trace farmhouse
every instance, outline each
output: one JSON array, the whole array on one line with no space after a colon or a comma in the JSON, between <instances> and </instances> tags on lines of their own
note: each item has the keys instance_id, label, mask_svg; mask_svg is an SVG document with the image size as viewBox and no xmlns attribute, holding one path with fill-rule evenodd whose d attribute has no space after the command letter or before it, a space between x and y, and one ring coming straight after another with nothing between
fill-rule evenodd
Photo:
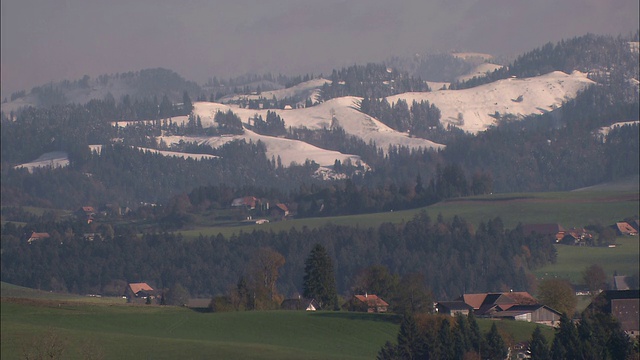
<instances>
[{"instance_id":1,"label":"farmhouse","mask_svg":"<svg viewBox=\"0 0 640 360\"><path fill-rule=\"evenodd\" d=\"M509 308L508 310L494 313L492 317L501 318L506 318L513 319L517 321L521 321L532 322L549 326L558 326L561 315L561 313L545 305L539 304L532 305L515 305Z\"/></svg>"},{"instance_id":2,"label":"farmhouse","mask_svg":"<svg viewBox=\"0 0 640 360\"><path fill-rule=\"evenodd\" d=\"M587 308L587 311L597 311L612 315L619 321L623 329L629 336L637 338L640 337L640 290L605 290L598 295Z\"/></svg>"},{"instance_id":3,"label":"farmhouse","mask_svg":"<svg viewBox=\"0 0 640 360\"><path fill-rule=\"evenodd\" d=\"M159 299L158 292L146 283L129 283L125 290L125 295L127 299L127 302L134 303L143 303L147 302L148 297L152 302L157 303Z\"/></svg>"},{"instance_id":4,"label":"farmhouse","mask_svg":"<svg viewBox=\"0 0 640 360\"><path fill-rule=\"evenodd\" d=\"M349 301L341 306L349 311L355 311L373 313L382 313L387 312L389 304L382 299L376 295L370 294L365 293L364 295L354 295Z\"/></svg>"},{"instance_id":5,"label":"farmhouse","mask_svg":"<svg viewBox=\"0 0 640 360\"><path fill-rule=\"evenodd\" d=\"M251 196L246 196L244 197L236 198L232 200L231 206L234 207L245 207L248 209L255 209L257 204L259 204L259 200L255 197Z\"/></svg>"},{"instance_id":6,"label":"farmhouse","mask_svg":"<svg viewBox=\"0 0 640 360\"><path fill-rule=\"evenodd\" d=\"M458 300L456 301L441 301L436 304L436 312L445 315L454 316L458 314L463 315L467 315L473 311L473 307L472 307L463 301Z\"/></svg>"},{"instance_id":7,"label":"farmhouse","mask_svg":"<svg viewBox=\"0 0 640 360\"><path fill-rule=\"evenodd\" d=\"M476 316L490 316L494 313L500 311L505 311L516 305L530 305L537 304L537 301L527 292L506 292L502 293L487 293L465 294L456 300L464 302L472 307Z\"/></svg>"},{"instance_id":8,"label":"farmhouse","mask_svg":"<svg viewBox=\"0 0 640 360\"><path fill-rule=\"evenodd\" d=\"M638 234L638 230L637 230L627 222L617 222L613 227L617 234L617 235L621 235L634 236Z\"/></svg>"},{"instance_id":9,"label":"farmhouse","mask_svg":"<svg viewBox=\"0 0 640 360\"><path fill-rule=\"evenodd\" d=\"M28 243L30 244L34 241L45 239L49 238L51 236L46 232L39 233L37 232L32 232L32 233L27 240Z\"/></svg>"},{"instance_id":10,"label":"farmhouse","mask_svg":"<svg viewBox=\"0 0 640 360\"><path fill-rule=\"evenodd\" d=\"M272 212L274 216L277 216L283 218L289 215L289 209L285 204L279 203L272 208Z\"/></svg>"},{"instance_id":11,"label":"farmhouse","mask_svg":"<svg viewBox=\"0 0 640 360\"><path fill-rule=\"evenodd\" d=\"M282 310L287 310L308 311L315 311L320 309L319 305L315 299L299 298L293 299L286 299L282 302L281 307Z\"/></svg>"}]
</instances>

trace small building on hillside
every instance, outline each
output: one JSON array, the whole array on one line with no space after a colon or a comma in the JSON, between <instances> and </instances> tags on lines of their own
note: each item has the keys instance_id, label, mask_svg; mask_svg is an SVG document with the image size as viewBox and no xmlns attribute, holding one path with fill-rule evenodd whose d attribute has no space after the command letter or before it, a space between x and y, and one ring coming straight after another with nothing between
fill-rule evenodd
<instances>
[{"instance_id":1,"label":"small building on hillside","mask_svg":"<svg viewBox=\"0 0 640 360\"><path fill-rule=\"evenodd\" d=\"M281 307L282 310L309 311L313 311L320 310L320 306L315 299L299 298L295 299L286 299L282 302Z\"/></svg>"},{"instance_id":2,"label":"small building on hillside","mask_svg":"<svg viewBox=\"0 0 640 360\"><path fill-rule=\"evenodd\" d=\"M617 234L618 235L620 236L624 235L629 236L633 236L638 235L638 230L637 230L627 222L617 222L613 227Z\"/></svg>"},{"instance_id":3,"label":"small building on hillside","mask_svg":"<svg viewBox=\"0 0 640 360\"><path fill-rule=\"evenodd\" d=\"M50 235L46 232L32 232L28 239L27 238L27 243L31 244L32 242L45 239L50 238Z\"/></svg>"},{"instance_id":4,"label":"small building on hillside","mask_svg":"<svg viewBox=\"0 0 640 360\"><path fill-rule=\"evenodd\" d=\"M160 302L161 294L146 283L129 283L125 290L125 295L128 303L147 303L148 299L152 303L156 304Z\"/></svg>"},{"instance_id":5,"label":"small building on hillside","mask_svg":"<svg viewBox=\"0 0 640 360\"><path fill-rule=\"evenodd\" d=\"M640 337L640 290L605 290L598 295L587 308L587 311L597 311L612 315L619 321L623 330L630 336L636 338Z\"/></svg>"},{"instance_id":6,"label":"small building on hillside","mask_svg":"<svg viewBox=\"0 0 640 360\"><path fill-rule=\"evenodd\" d=\"M288 216L289 214L289 209L286 204L281 203L277 203L272 209L272 214L277 217L284 218Z\"/></svg>"},{"instance_id":7,"label":"small building on hillside","mask_svg":"<svg viewBox=\"0 0 640 360\"><path fill-rule=\"evenodd\" d=\"M355 295L341 307L349 311L353 311L373 313L383 313L388 311L389 304L382 299L376 295L369 294L365 293L364 295Z\"/></svg>"},{"instance_id":8,"label":"small building on hillside","mask_svg":"<svg viewBox=\"0 0 640 360\"><path fill-rule=\"evenodd\" d=\"M234 207L244 207L251 210L256 208L256 206L260 204L260 200L253 196L246 196L244 197L236 198L232 200L231 206Z\"/></svg>"},{"instance_id":9,"label":"small building on hillside","mask_svg":"<svg viewBox=\"0 0 640 360\"><path fill-rule=\"evenodd\" d=\"M507 310L493 313L493 317L498 318L508 318L520 321L532 322L544 325L555 327L559 325L560 318L562 314L559 312L545 305L539 304L535 304L533 305L514 305Z\"/></svg>"},{"instance_id":10,"label":"small building on hillside","mask_svg":"<svg viewBox=\"0 0 640 360\"><path fill-rule=\"evenodd\" d=\"M455 301L442 301L437 303L435 308L437 313L445 315L454 316L458 314L464 315L468 315L469 313L473 311L473 307L460 300Z\"/></svg>"}]
</instances>

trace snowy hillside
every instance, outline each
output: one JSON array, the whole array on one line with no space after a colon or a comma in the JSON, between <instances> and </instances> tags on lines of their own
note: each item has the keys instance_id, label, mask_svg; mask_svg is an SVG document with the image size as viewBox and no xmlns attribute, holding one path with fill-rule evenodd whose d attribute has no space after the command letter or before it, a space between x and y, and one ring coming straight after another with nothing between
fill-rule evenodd
<instances>
[{"instance_id":1,"label":"snowy hillside","mask_svg":"<svg viewBox=\"0 0 640 360\"><path fill-rule=\"evenodd\" d=\"M598 133L602 135L607 136L610 131L615 128L627 125L639 125L640 121L628 121L626 122L618 122L606 127L601 127L598 131Z\"/></svg>"},{"instance_id":2,"label":"snowy hillside","mask_svg":"<svg viewBox=\"0 0 640 360\"><path fill-rule=\"evenodd\" d=\"M420 93L405 93L386 98L390 103L394 103L403 98L410 104L414 101L429 101L441 110L441 121L445 126L451 124L471 133L476 133L496 124L495 115L513 114L518 117L533 114L539 114L550 111L561 106L563 102L576 96L578 92L595 83L587 78L587 74L575 71L571 74L556 71L545 75L529 78L511 78L502 80L468 89L456 90L442 90Z\"/></svg>"},{"instance_id":3,"label":"snowy hillside","mask_svg":"<svg viewBox=\"0 0 640 360\"><path fill-rule=\"evenodd\" d=\"M164 136L157 138L168 144L176 144L182 141L208 145L214 148L218 148L229 142L236 140L242 140L255 143L259 141L265 144L267 157L276 159L280 157L283 166L288 167L291 163L302 164L308 159L314 161L323 167L329 167L334 165L336 159L344 163L348 159L354 164L360 160L360 157L356 155L344 154L336 151L326 150L301 141L261 135L245 128L244 134L240 135L235 135L207 137Z\"/></svg>"},{"instance_id":4,"label":"snowy hillside","mask_svg":"<svg viewBox=\"0 0 640 360\"><path fill-rule=\"evenodd\" d=\"M319 92L323 85L330 82L329 80L318 78L307 81L288 88L270 91L265 91L260 94L244 95L236 95L225 97L219 100L222 103L227 103L243 99L250 100L256 100L260 98L269 99L275 98L275 99L279 100L287 98L298 98L303 99L310 98L314 101L318 101Z\"/></svg>"},{"instance_id":5,"label":"snowy hillside","mask_svg":"<svg viewBox=\"0 0 640 360\"><path fill-rule=\"evenodd\" d=\"M457 77L456 80L460 82L466 81L471 79L474 77L484 77L488 72L492 72L503 67L503 66L490 63L482 63L473 68L468 74Z\"/></svg>"},{"instance_id":6,"label":"snowy hillside","mask_svg":"<svg viewBox=\"0 0 640 360\"><path fill-rule=\"evenodd\" d=\"M44 168L48 167L53 168L65 167L69 165L69 160L67 152L57 151L55 152L49 152L42 155L33 161L15 166L16 169L21 168L25 168L31 173L36 168Z\"/></svg>"}]
</instances>

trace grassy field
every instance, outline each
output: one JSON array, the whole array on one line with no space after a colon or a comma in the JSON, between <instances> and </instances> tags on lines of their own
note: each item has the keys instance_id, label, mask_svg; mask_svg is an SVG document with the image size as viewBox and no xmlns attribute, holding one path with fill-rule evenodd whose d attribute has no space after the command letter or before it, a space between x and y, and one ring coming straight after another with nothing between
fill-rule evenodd
<instances>
[{"instance_id":1,"label":"grassy field","mask_svg":"<svg viewBox=\"0 0 640 360\"><path fill-rule=\"evenodd\" d=\"M212 359L373 359L385 341L395 341L399 327L400 316L389 314L373 314L342 312L319 312L315 313L284 311L254 312L202 313L185 308L101 303L81 301L82 297L68 295L65 300L57 299L9 298L3 293L1 312L1 336L2 359L23 358L25 352L32 351L54 341L64 347L64 358L83 358L88 352L95 358ZM497 321L498 328L511 343L529 339L536 324L512 321ZM479 319L480 328L485 333L495 321ZM553 328L542 327L547 340L553 338Z\"/></svg>"},{"instance_id":2,"label":"grassy field","mask_svg":"<svg viewBox=\"0 0 640 360\"><path fill-rule=\"evenodd\" d=\"M559 277L568 279L574 283L582 283L582 274L589 265L596 264L602 266L609 278L611 283L614 272L627 276L638 273L640 265L640 240L638 236L632 237L618 237L616 241L617 244L615 248L602 247L580 247L565 245L556 245L558 252L558 258L556 264L550 264L536 271L536 276L540 279L551 277Z\"/></svg>"},{"instance_id":3,"label":"grassy field","mask_svg":"<svg viewBox=\"0 0 640 360\"><path fill-rule=\"evenodd\" d=\"M296 219L259 225L229 226L201 226L180 232L187 238L196 238L201 234L207 236L221 234L228 236L241 231L248 232L259 229L270 231L286 231L293 227L300 229L304 227L315 228L328 223L364 227L375 227L384 222L400 223L411 220L418 212L425 210L433 219L441 213L445 219L452 219L456 214L474 225L499 216L507 228L513 228L520 223L558 223L566 228L581 227L590 224L611 224L627 217L638 216L639 211L638 206L640 198L638 191L587 190L571 192L541 193L496 194L448 200L424 208L392 212L334 217Z\"/></svg>"},{"instance_id":4,"label":"grassy field","mask_svg":"<svg viewBox=\"0 0 640 360\"><path fill-rule=\"evenodd\" d=\"M184 308L173 307L110 305L45 300L3 299L1 310L2 358L19 358L25 349L36 347L40 340L54 334L66 345L68 358L79 358L86 347L106 358L202 359L207 358L236 359L372 359L385 341L395 339L398 329L398 317L393 315L349 313L311 313L282 311L260 312L201 313Z\"/></svg>"}]
</instances>

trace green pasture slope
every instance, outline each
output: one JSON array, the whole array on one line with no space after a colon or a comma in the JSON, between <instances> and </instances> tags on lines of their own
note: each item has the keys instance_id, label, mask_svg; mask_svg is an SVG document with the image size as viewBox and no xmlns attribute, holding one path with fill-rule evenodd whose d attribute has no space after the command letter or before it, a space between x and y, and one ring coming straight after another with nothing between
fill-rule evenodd
<instances>
[{"instance_id":1,"label":"green pasture slope","mask_svg":"<svg viewBox=\"0 0 640 360\"><path fill-rule=\"evenodd\" d=\"M65 345L67 358L81 358L82 351L89 347L94 354L102 354L104 358L208 359L372 359L387 340L395 340L398 329L398 317L393 315L338 312L322 312L314 313L283 311L257 312L201 313L184 308L174 307L113 305L45 300L19 300L3 298L1 309L1 333L2 359L20 358L25 349L36 347L39 341L54 333Z\"/></svg>"},{"instance_id":2,"label":"green pasture slope","mask_svg":"<svg viewBox=\"0 0 640 360\"><path fill-rule=\"evenodd\" d=\"M558 223L567 228L584 226L590 224L610 224L630 216L638 216L639 194L637 190L617 190L618 187L611 187L616 190L606 190L606 188L586 189L582 191L564 192L495 194L453 199L418 209L369 214L332 217L296 219L259 225L229 226L202 226L180 232L187 238L196 238L200 235L210 236L220 234L229 236L235 233L257 230L287 231L293 227L300 229L304 227L316 228L328 223L339 225L367 227L375 227L384 222L399 223L409 221L419 212L425 211L434 219L440 214L449 220L458 215L475 226L481 222L500 217L507 228L514 228L520 223Z\"/></svg>"},{"instance_id":3,"label":"green pasture slope","mask_svg":"<svg viewBox=\"0 0 640 360\"><path fill-rule=\"evenodd\" d=\"M1 308L1 359L22 358L26 350L39 348L42 342L54 336L65 348L64 358L82 359L88 351L95 358L214 359L373 359L385 341L395 342L399 328L400 316L391 314L374 314L343 312L319 312L315 313L286 311L202 313L185 308L175 307L115 304L109 300L88 302L82 296L51 294L43 297L43 293L2 283L3 294ZM536 325L530 323L511 321L497 321L498 328L505 336L508 344L529 339ZM482 332L487 332L494 321L479 319ZM554 329L542 327L547 339L553 339ZM7 297L8 294L28 296L23 298Z\"/></svg>"}]
</instances>

